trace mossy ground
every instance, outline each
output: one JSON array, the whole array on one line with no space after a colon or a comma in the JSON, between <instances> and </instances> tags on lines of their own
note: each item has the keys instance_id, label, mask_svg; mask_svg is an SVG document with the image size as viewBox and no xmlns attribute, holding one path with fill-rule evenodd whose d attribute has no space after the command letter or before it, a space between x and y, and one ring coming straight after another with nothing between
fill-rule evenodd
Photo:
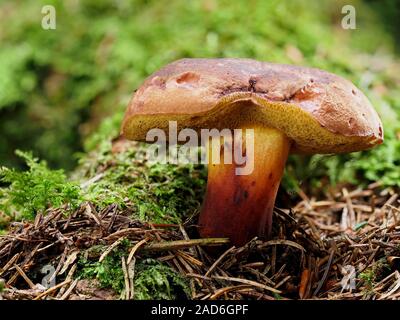
<instances>
[{"instance_id":1,"label":"mossy ground","mask_svg":"<svg viewBox=\"0 0 400 320\"><path fill-rule=\"evenodd\" d=\"M364 186L371 182L378 182L386 186L400 186L400 90L400 66L395 36L387 31L373 4L360 1L351 1L357 10L357 30L343 30L340 26L342 1L240 1L170 1L167 7L159 1L123 1L119 4L97 1L85 1L73 6L65 5L63 1L54 1L60 17L58 32L45 32L37 27L39 19L31 12L39 12L45 2L5 2L0 5L0 17L2 46L0 50L0 80L3 89L0 93L0 114L5 120L0 129L1 164L26 168L26 164L14 156L14 149L31 149L49 162L50 167L63 167L73 172L50 171L47 166L26 157L29 167L25 173L2 168L0 191L0 232L4 232L14 220L29 219L51 207L66 206L69 212L84 201L90 201L100 210L112 203L140 220L161 223L180 223L197 213L203 197L206 183L206 167L192 165L180 166L151 164L138 158L146 149L146 145L133 143L121 151L113 151L112 139L117 138L124 110L132 92L146 76L166 63L182 57L246 57L275 62L300 64L322 68L350 79L370 98L383 120L385 131L385 144L370 151L340 156L290 157L283 183L284 189L296 202L299 189L313 195L321 195L330 186L343 181L354 186ZM156 297L154 286L161 285L163 294L174 297L165 285L165 279L171 279L168 270L154 266L154 274L140 281L144 297ZM114 284L109 281L114 271L117 278L121 276L111 257L107 268L87 262L86 276L100 277L105 285L120 287L120 281ZM373 279L366 270L365 279ZM179 280L176 287L184 288Z\"/></svg>"},{"instance_id":2,"label":"mossy ground","mask_svg":"<svg viewBox=\"0 0 400 320\"><path fill-rule=\"evenodd\" d=\"M20 153L28 163L28 171L10 170L4 167L1 172L3 182L8 186L1 189L2 200L0 204L3 211L2 227L7 228L12 221L31 220L38 214L46 214L47 209L63 206L67 217L83 202L89 202L100 212L110 205L123 212L132 219L164 224L179 224L197 214L203 197L206 181L206 168L201 165L187 165L183 166L152 164L145 159L147 145L126 141L120 143L118 152L113 149L113 145L111 141L103 143L101 147L81 158L81 164L72 175L74 182L67 181L63 172L49 169L45 162L34 159L28 154ZM138 261L136 268L135 287L135 299L171 299L190 296L190 291L185 279L170 268L167 264L154 260L143 259ZM106 246L95 246L80 258L78 265L78 278L96 279L102 288L111 288L119 295L123 294L124 276L121 266L121 258L128 255L126 248L130 245L129 241L125 241L101 262L90 258L90 252L107 250Z\"/></svg>"}]
</instances>

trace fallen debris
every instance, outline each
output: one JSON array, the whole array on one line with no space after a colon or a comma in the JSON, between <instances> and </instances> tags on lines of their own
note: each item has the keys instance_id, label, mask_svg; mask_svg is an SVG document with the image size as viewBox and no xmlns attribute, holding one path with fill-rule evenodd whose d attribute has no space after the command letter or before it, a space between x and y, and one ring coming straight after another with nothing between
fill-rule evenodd
<instances>
[{"instance_id":1,"label":"fallen debris","mask_svg":"<svg viewBox=\"0 0 400 320\"><path fill-rule=\"evenodd\" d=\"M52 209L42 216L38 215L34 222L14 223L9 233L0 237L0 279L5 287L0 295L4 299L135 299L134 277L138 276L135 267L137 261L150 257L168 265L187 279L190 285L192 299L257 299L262 300L287 299L400 299L400 208L399 195L394 189L382 189L377 185L372 185L365 189L348 190L344 188L339 192L321 201L306 196L291 210L275 209L273 238L267 241L255 239L238 248L230 246L228 239L198 239L196 227L190 220L183 225L146 223L131 219L128 212L117 209L112 205L98 212L93 205L86 203L66 218L66 208ZM125 292L120 296L110 289L100 288L95 280L81 279L76 274L78 257L87 256L101 262L117 248L121 247L125 240L130 242L120 266L124 274ZM55 285L48 287L41 285L43 276L40 270L45 266L52 266L54 272L47 276L48 283L57 280ZM88 250L98 245L102 245L102 251ZM85 293L82 287L92 287Z\"/></svg>"}]
</instances>

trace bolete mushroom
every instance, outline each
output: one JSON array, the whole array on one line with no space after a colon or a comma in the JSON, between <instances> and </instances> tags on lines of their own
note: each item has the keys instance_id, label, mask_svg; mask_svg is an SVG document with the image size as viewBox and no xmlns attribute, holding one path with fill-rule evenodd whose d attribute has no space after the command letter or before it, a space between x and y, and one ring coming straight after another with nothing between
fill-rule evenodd
<instances>
[{"instance_id":1,"label":"bolete mushroom","mask_svg":"<svg viewBox=\"0 0 400 320\"><path fill-rule=\"evenodd\" d=\"M367 149L383 142L383 129L378 115L364 94L350 82L336 75L312 68L263 62L247 59L182 59L169 64L150 76L135 93L127 109L122 127L122 135L128 139L144 141L149 130L153 128L159 128L168 132L169 121L176 121L179 129L191 128L197 131L206 128L254 129L254 171L248 175L235 175L234 164L209 165L207 189L199 220L200 235L204 237L229 237L234 245L241 245L255 236L266 237L270 233L274 203L287 158L289 153L311 154L326 154L345 153Z\"/></svg>"}]
</instances>

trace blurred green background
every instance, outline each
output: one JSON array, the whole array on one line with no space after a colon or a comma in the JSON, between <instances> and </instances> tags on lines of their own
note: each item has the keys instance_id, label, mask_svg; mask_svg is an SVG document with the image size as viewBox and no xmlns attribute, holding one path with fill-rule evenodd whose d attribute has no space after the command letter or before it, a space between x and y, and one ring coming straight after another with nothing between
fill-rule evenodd
<instances>
[{"instance_id":1,"label":"blurred green background","mask_svg":"<svg viewBox=\"0 0 400 320\"><path fill-rule=\"evenodd\" d=\"M31 1L0 1L0 165L19 168L23 163L14 154L15 149L32 150L34 154L47 161L52 168L63 168L69 171L75 167L80 154L94 149L103 141L117 136L124 109L132 93L146 76L165 64L182 57L245 57L268 61L318 67L341 75L353 81L371 100L383 119L386 139L385 144L371 151L336 157L292 158L287 171L286 185L290 185L292 176L298 181L308 181L311 176L315 178L325 177L331 181L347 180L354 183L381 180L388 185L400 185L400 144L399 140L400 92L399 28L400 6L398 1L356 1L320 1L298 0L294 1L210 0L196 1L174 0L117 0L111 1L89 0ZM52 4L56 9L56 30L45 30L41 28L42 6ZM342 7L351 3L356 9L356 30L346 30L341 27Z\"/></svg>"}]
</instances>

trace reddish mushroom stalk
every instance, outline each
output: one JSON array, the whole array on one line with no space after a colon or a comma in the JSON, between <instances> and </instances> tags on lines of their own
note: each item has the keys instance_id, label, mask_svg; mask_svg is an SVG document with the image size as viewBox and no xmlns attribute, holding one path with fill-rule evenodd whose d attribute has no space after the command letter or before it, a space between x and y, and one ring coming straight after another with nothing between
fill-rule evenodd
<instances>
[{"instance_id":1,"label":"reddish mushroom stalk","mask_svg":"<svg viewBox=\"0 0 400 320\"><path fill-rule=\"evenodd\" d=\"M207 189L199 220L201 237L229 237L232 244L240 246L244 244L256 235L261 238L265 238L270 233L272 224L272 214L277 192L284 170L290 147L290 141L283 133L275 129L259 126L254 129L254 156L252 160L255 168L249 175L237 175L236 170L237 166L235 163L229 164L224 164L223 158L220 164L208 164L208 178ZM211 152L220 151L209 148Z\"/></svg>"}]
</instances>

